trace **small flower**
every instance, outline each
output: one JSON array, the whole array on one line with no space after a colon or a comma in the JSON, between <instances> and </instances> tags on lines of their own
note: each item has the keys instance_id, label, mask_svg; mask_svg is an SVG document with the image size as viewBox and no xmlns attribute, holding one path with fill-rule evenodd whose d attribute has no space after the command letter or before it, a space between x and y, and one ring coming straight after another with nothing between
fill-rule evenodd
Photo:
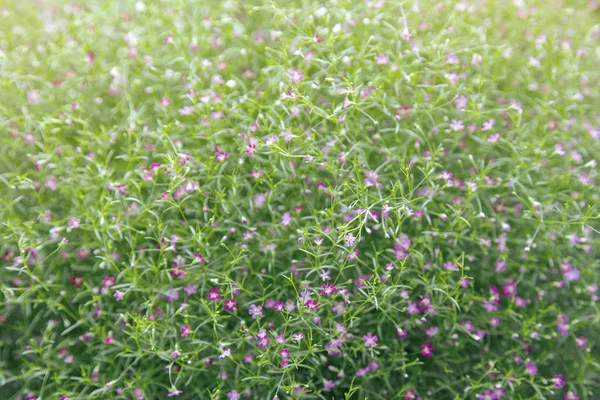
<instances>
[{"instance_id":1,"label":"small flower","mask_svg":"<svg viewBox=\"0 0 600 400\"><path fill-rule=\"evenodd\" d=\"M534 376L537 374L538 369L536 365L532 362L527 362L525 368L526 370L529 375Z\"/></svg>"},{"instance_id":2,"label":"small flower","mask_svg":"<svg viewBox=\"0 0 600 400\"><path fill-rule=\"evenodd\" d=\"M556 388L560 389L564 387L565 383L565 380L563 376L561 375L556 375L552 378L552 382Z\"/></svg>"},{"instance_id":3,"label":"small flower","mask_svg":"<svg viewBox=\"0 0 600 400\"><path fill-rule=\"evenodd\" d=\"M378 65L386 65L389 61L390 57L382 53L375 57L376 63Z\"/></svg>"},{"instance_id":4,"label":"small flower","mask_svg":"<svg viewBox=\"0 0 600 400\"><path fill-rule=\"evenodd\" d=\"M251 315L254 320L263 316L262 309L262 307L261 306L257 306L253 304L250 306L249 315Z\"/></svg>"},{"instance_id":5,"label":"small flower","mask_svg":"<svg viewBox=\"0 0 600 400\"><path fill-rule=\"evenodd\" d=\"M447 181L452 178L452 173L447 171L443 171L440 175L440 178L446 181Z\"/></svg>"},{"instance_id":6,"label":"small flower","mask_svg":"<svg viewBox=\"0 0 600 400\"><path fill-rule=\"evenodd\" d=\"M331 297L337 290L334 285L335 284L330 283L328 284L323 284L320 293L326 295L327 297Z\"/></svg>"},{"instance_id":7,"label":"small flower","mask_svg":"<svg viewBox=\"0 0 600 400\"><path fill-rule=\"evenodd\" d=\"M36 105L40 104L41 100L41 96L39 91L38 90L34 90L27 93L27 99L28 103L32 105Z\"/></svg>"},{"instance_id":8,"label":"small flower","mask_svg":"<svg viewBox=\"0 0 600 400\"><path fill-rule=\"evenodd\" d=\"M181 336L184 337L188 337L191 331L191 328L188 326L190 325L185 324L180 328Z\"/></svg>"},{"instance_id":9,"label":"small flower","mask_svg":"<svg viewBox=\"0 0 600 400\"><path fill-rule=\"evenodd\" d=\"M226 347L222 347L221 349L221 353L219 356L220 359L226 358L230 356L231 354L231 349Z\"/></svg>"},{"instance_id":10,"label":"small flower","mask_svg":"<svg viewBox=\"0 0 600 400\"><path fill-rule=\"evenodd\" d=\"M224 302L224 309L231 312L235 312L233 311L238 308L237 307L236 299L226 299Z\"/></svg>"},{"instance_id":11,"label":"small flower","mask_svg":"<svg viewBox=\"0 0 600 400\"><path fill-rule=\"evenodd\" d=\"M304 340L304 336L302 332L297 332L299 333L294 333L292 336L292 340L297 342L302 340L303 338Z\"/></svg>"},{"instance_id":12,"label":"small flower","mask_svg":"<svg viewBox=\"0 0 600 400\"><path fill-rule=\"evenodd\" d=\"M376 346L378 341L378 337L371 334L373 333L369 332L364 336L362 338L364 341L365 347L372 347Z\"/></svg>"},{"instance_id":13,"label":"small flower","mask_svg":"<svg viewBox=\"0 0 600 400\"><path fill-rule=\"evenodd\" d=\"M241 398L239 393L235 390L231 390L227 395L227 398L230 400L238 400Z\"/></svg>"},{"instance_id":14,"label":"small flower","mask_svg":"<svg viewBox=\"0 0 600 400\"><path fill-rule=\"evenodd\" d=\"M118 290L114 293L113 297L118 301L122 301L124 298L124 293Z\"/></svg>"},{"instance_id":15,"label":"small flower","mask_svg":"<svg viewBox=\"0 0 600 400\"><path fill-rule=\"evenodd\" d=\"M460 131L464 129L464 124L462 120L455 120L453 119L449 125L451 130L456 131Z\"/></svg>"},{"instance_id":16,"label":"small flower","mask_svg":"<svg viewBox=\"0 0 600 400\"><path fill-rule=\"evenodd\" d=\"M318 302L315 300L307 300L306 299L305 306L309 308L309 310L316 310L318 307Z\"/></svg>"},{"instance_id":17,"label":"small flower","mask_svg":"<svg viewBox=\"0 0 600 400\"><path fill-rule=\"evenodd\" d=\"M82 286L83 282L83 278L80 274L79 276L75 276L71 277L71 283L73 287L79 288Z\"/></svg>"},{"instance_id":18,"label":"small flower","mask_svg":"<svg viewBox=\"0 0 600 400\"><path fill-rule=\"evenodd\" d=\"M287 71L288 76L288 80L289 82L299 84L304 78L303 72L297 69L293 68Z\"/></svg>"},{"instance_id":19,"label":"small flower","mask_svg":"<svg viewBox=\"0 0 600 400\"><path fill-rule=\"evenodd\" d=\"M345 243L347 247L351 247L353 246L355 242L355 238L352 233L348 233L348 234L344 236Z\"/></svg>"},{"instance_id":20,"label":"small flower","mask_svg":"<svg viewBox=\"0 0 600 400\"><path fill-rule=\"evenodd\" d=\"M481 130L484 131L490 130L493 128L495 121L494 119L490 119L482 124L482 126Z\"/></svg>"},{"instance_id":21,"label":"small flower","mask_svg":"<svg viewBox=\"0 0 600 400\"><path fill-rule=\"evenodd\" d=\"M419 347L421 347L421 354L426 357L429 358L431 358L433 354L434 349L432 345L428 342L425 344L423 344Z\"/></svg>"},{"instance_id":22,"label":"small flower","mask_svg":"<svg viewBox=\"0 0 600 400\"><path fill-rule=\"evenodd\" d=\"M290 224L291 220L291 216L290 212L287 212L282 215L281 224L282 226L286 226Z\"/></svg>"},{"instance_id":23,"label":"small flower","mask_svg":"<svg viewBox=\"0 0 600 400\"><path fill-rule=\"evenodd\" d=\"M579 400L579 398L576 393L570 391L566 393L564 397L564 400Z\"/></svg>"},{"instance_id":24,"label":"small flower","mask_svg":"<svg viewBox=\"0 0 600 400\"><path fill-rule=\"evenodd\" d=\"M183 290L188 295L192 295L197 293L197 290L195 286L191 285L187 285Z\"/></svg>"},{"instance_id":25,"label":"small flower","mask_svg":"<svg viewBox=\"0 0 600 400\"><path fill-rule=\"evenodd\" d=\"M206 295L207 298L212 301L215 302L221 299L222 296L220 295L219 290L218 288L211 288L207 294Z\"/></svg>"},{"instance_id":26,"label":"small flower","mask_svg":"<svg viewBox=\"0 0 600 400\"><path fill-rule=\"evenodd\" d=\"M290 357L290 354L288 349L284 348L279 352L280 357L285 359Z\"/></svg>"},{"instance_id":27,"label":"small flower","mask_svg":"<svg viewBox=\"0 0 600 400\"><path fill-rule=\"evenodd\" d=\"M160 105L163 109L164 108L168 107L171 103L171 99L167 97L164 97L160 99Z\"/></svg>"},{"instance_id":28,"label":"small flower","mask_svg":"<svg viewBox=\"0 0 600 400\"><path fill-rule=\"evenodd\" d=\"M577 349L582 350L586 349L587 348L588 340L581 336L577 338L576 338L575 342Z\"/></svg>"},{"instance_id":29,"label":"small flower","mask_svg":"<svg viewBox=\"0 0 600 400\"><path fill-rule=\"evenodd\" d=\"M72 216L68 222L68 224L69 228L74 229L78 229L80 226L80 219L76 218L77 217Z\"/></svg>"}]
</instances>

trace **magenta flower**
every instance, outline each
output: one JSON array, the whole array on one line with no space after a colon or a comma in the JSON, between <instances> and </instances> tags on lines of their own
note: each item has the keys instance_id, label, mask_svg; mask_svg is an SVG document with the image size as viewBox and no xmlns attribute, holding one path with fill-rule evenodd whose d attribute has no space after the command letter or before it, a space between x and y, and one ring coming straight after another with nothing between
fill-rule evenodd
<instances>
[{"instance_id":1,"label":"magenta flower","mask_svg":"<svg viewBox=\"0 0 600 400\"><path fill-rule=\"evenodd\" d=\"M525 368L526 370L529 375L534 376L537 374L538 369L536 365L532 362L527 362Z\"/></svg>"},{"instance_id":2,"label":"magenta flower","mask_svg":"<svg viewBox=\"0 0 600 400\"><path fill-rule=\"evenodd\" d=\"M218 288L211 288L207 294L206 295L207 298L212 301L215 302L221 299L222 296L220 295L219 290Z\"/></svg>"},{"instance_id":3,"label":"magenta flower","mask_svg":"<svg viewBox=\"0 0 600 400\"><path fill-rule=\"evenodd\" d=\"M581 336L577 338L576 338L575 342L577 349L582 350L586 349L587 348L588 340Z\"/></svg>"},{"instance_id":4,"label":"magenta flower","mask_svg":"<svg viewBox=\"0 0 600 400\"><path fill-rule=\"evenodd\" d=\"M188 337L191 331L191 328L188 326L190 325L185 324L180 328L181 336L184 337Z\"/></svg>"},{"instance_id":5,"label":"magenta flower","mask_svg":"<svg viewBox=\"0 0 600 400\"><path fill-rule=\"evenodd\" d=\"M428 342L425 344L423 344L420 346L422 355L428 358L431 358L433 354L434 349L432 345Z\"/></svg>"},{"instance_id":6,"label":"magenta flower","mask_svg":"<svg viewBox=\"0 0 600 400\"><path fill-rule=\"evenodd\" d=\"M335 284L330 283L328 284L323 284L320 293L326 295L327 297L331 297L337 290L334 285Z\"/></svg>"},{"instance_id":7,"label":"magenta flower","mask_svg":"<svg viewBox=\"0 0 600 400\"><path fill-rule=\"evenodd\" d=\"M409 301L407 307L406 311L409 315L422 313L421 312L421 310L417 304L410 302Z\"/></svg>"},{"instance_id":8,"label":"magenta flower","mask_svg":"<svg viewBox=\"0 0 600 400\"><path fill-rule=\"evenodd\" d=\"M565 380L563 376L561 375L555 375L552 380L552 382L556 388L560 389L564 387L565 383Z\"/></svg>"},{"instance_id":9,"label":"magenta flower","mask_svg":"<svg viewBox=\"0 0 600 400\"><path fill-rule=\"evenodd\" d=\"M305 306L309 308L309 310L316 310L318 307L318 302L315 300L306 300L305 305Z\"/></svg>"},{"instance_id":10,"label":"magenta flower","mask_svg":"<svg viewBox=\"0 0 600 400\"><path fill-rule=\"evenodd\" d=\"M231 312L235 312L233 311L238 308L237 307L236 299L226 299L224 302L224 309Z\"/></svg>"}]
</instances>

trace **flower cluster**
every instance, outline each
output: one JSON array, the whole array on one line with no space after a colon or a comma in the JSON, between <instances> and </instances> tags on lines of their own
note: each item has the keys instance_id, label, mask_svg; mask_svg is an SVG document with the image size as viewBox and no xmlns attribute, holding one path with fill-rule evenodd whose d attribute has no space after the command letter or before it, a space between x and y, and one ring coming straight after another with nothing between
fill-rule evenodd
<instances>
[{"instance_id":1,"label":"flower cluster","mask_svg":"<svg viewBox=\"0 0 600 400\"><path fill-rule=\"evenodd\" d=\"M0 169L0 398L5 399L310 399L599 399L600 188L597 184L600 143L599 2L571 1L566 9L542 0L506 2L450 0L329 0L189 2L174 0L56 2L0 5L1 152Z\"/></svg>"}]
</instances>

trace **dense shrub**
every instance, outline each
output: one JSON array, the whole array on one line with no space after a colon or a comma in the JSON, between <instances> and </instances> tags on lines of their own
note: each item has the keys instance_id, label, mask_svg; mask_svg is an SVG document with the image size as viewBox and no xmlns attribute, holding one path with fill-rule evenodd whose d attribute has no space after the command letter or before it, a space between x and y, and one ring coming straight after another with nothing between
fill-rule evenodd
<instances>
[{"instance_id":1,"label":"dense shrub","mask_svg":"<svg viewBox=\"0 0 600 400\"><path fill-rule=\"evenodd\" d=\"M426 0L232 1L11 1L0 12L0 198L0 291L0 399L276 399L600 399L600 359L596 340L600 334L597 159L600 152L600 21L597 1L432 1Z\"/></svg>"}]
</instances>

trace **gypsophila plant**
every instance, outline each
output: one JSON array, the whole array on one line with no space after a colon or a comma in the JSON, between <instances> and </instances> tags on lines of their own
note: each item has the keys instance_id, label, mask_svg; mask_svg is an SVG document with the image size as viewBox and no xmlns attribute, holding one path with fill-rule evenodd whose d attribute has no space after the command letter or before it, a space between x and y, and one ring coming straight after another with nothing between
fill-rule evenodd
<instances>
[{"instance_id":1,"label":"gypsophila plant","mask_svg":"<svg viewBox=\"0 0 600 400\"><path fill-rule=\"evenodd\" d=\"M529 399L592 400L600 398L600 251L598 160L600 153L600 9L598 1L410 0L143 0L7 0L0 9L0 399L268 399L402 399Z\"/></svg>"}]
</instances>

